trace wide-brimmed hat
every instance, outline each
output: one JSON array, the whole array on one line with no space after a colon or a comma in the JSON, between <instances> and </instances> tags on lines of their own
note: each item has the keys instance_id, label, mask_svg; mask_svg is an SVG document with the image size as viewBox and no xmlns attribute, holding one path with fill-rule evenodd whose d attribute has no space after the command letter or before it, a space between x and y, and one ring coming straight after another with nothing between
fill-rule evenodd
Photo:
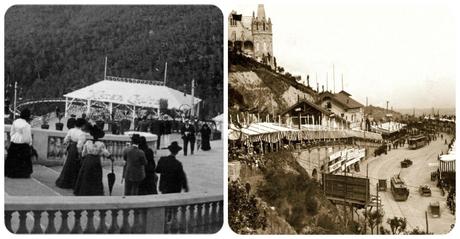
<instances>
[{"instance_id":1,"label":"wide-brimmed hat","mask_svg":"<svg viewBox=\"0 0 460 239\"><path fill-rule=\"evenodd\" d=\"M105 132L96 125L92 126L91 125L90 131L90 135L93 136L94 139L99 139L104 137L105 136Z\"/></svg>"},{"instance_id":2,"label":"wide-brimmed hat","mask_svg":"<svg viewBox=\"0 0 460 239\"><path fill-rule=\"evenodd\" d=\"M183 148L178 145L177 141L173 141L170 146L166 147L172 152L175 153L181 151L179 150L183 150L181 149Z\"/></svg>"},{"instance_id":3,"label":"wide-brimmed hat","mask_svg":"<svg viewBox=\"0 0 460 239\"><path fill-rule=\"evenodd\" d=\"M133 134L131 137L131 141L133 144L137 144L137 145L141 142L140 135L138 134Z\"/></svg>"},{"instance_id":4,"label":"wide-brimmed hat","mask_svg":"<svg viewBox=\"0 0 460 239\"><path fill-rule=\"evenodd\" d=\"M25 119L23 120L29 121L31 116L31 114L30 110L26 108L27 109L22 110L20 113L20 118Z\"/></svg>"}]
</instances>

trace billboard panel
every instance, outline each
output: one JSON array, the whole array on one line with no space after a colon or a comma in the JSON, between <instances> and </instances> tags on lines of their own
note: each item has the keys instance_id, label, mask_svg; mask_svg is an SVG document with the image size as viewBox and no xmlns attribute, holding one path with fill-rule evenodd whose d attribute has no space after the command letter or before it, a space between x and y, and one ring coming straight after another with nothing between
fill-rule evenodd
<instances>
[{"instance_id":1,"label":"billboard panel","mask_svg":"<svg viewBox=\"0 0 460 239\"><path fill-rule=\"evenodd\" d=\"M323 174L323 185L325 192L326 197L348 201L352 201L355 203L360 203L365 204L367 199L369 202L369 179L367 178L354 177L350 176L339 175L327 174Z\"/></svg>"}]
</instances>

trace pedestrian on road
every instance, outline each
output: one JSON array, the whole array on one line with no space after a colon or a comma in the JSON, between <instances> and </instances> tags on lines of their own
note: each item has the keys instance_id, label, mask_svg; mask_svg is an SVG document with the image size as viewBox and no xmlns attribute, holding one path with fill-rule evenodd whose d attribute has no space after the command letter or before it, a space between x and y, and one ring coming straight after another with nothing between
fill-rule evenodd
<instances>
[{"instance_id":1,"label":"pedestrian on road","mask_svg":"<svg viewBox=\"0 0 460 239\"><path fill-rule=\"evenodd\" d=\"M102 156L108 157L112 160L110 152L106 148L105 144L101 141L98 140L104 137L105 132L96 125L92 126L90 124L89 128L90 134L93 138L92 140L87 140L83 147L82 152L82 157L84 158L82 161L82 165L79 171L77 180L76 181L74 189L74 195L79 196L104 196L103 185L102 161Z\"/></svg>"},{"instance_id":2,"label":"pedestrian on road","mask_svg":"<svg viewBox=\"0 0 460 239\"><path fill-rule=\"evenodd\" d=\"M140 148L145 154L147 162L147 164L145 167L145 177L144 179L139 186L139 191L138 195L158 194L157 193L157 185L158 177L155 172L155 169L156 165L154 159L154 155L153 150L148 147L146 139L143 135L140 138L139 150Z\"/></svg>"},{"instance_id":3,"label":"pedestrian on road","mask_svg":"<svg viewBox=\"0 0 460 239\"><path fill-rule=\"evenodd\" d=\"M20 117L13 122L11 127L10 136L10 145L7 151L7 155L5 161L5 176L11 178L29 178L33 171L31 158L32 154L32 143L31 126L29 123L31 114L29 109L25 109L20 112Z\"/></svg>"},{"instance_id":4,"label":"pedestrian on road","mask_svg":"<svg viewBox=\"0 0 460 239\"><path fill-rule=\"evenodd\" d=\"M173 193L180 193L183 188L185 192L189 192L186 175L183 169L182 163L175 158L175 157L182 148L178 145L177 141L173 141L168 148L170 152L170 156L161 157L158 162L158 164L155 171L160 174L161 174L160 178L159 189L162 194Z\"/></svg>"},{"instance_id":5,"label":"pedestrian on road","mask_svg":"<svg viewBox=\"0 0 460 239\"><path fill-rule=\"evenodd\" d=\"M139 195L139 187L140 183L144 180L145 176L145 165L147 165L147 162L145 154L139 147L140 141L140 136L137 134L132 134L132 140L131 144L128 148L123 151L123 158L126 162L123 171L123 176L122 180L125 179L124 195L128 196L129 195Z\"/></svg>"},{"instance_id":6,"label":"pedestrian on road","mask_svg":"<svg viewBox=\"0 0 460 239\"><path fill-rule=\"evenodd\" d=\"M86 140L86 133L81 129L86 126L86 120L82 118L78 118L75 123L75 127L70 129L64 139L64 143L68 145L67 148L67 158L65 162L62 170L55 184L58 187L66 189L73 189L79 173L81 164L81 153Z\"/></svg>"},{"instance_id":7,"label":"pedestrian on road","mask_svg":"<svg viewBox=\"0 0 460 239\"><path fill-rule=\"evenodd\" d=\"M187 120L181 130L182 137L183 141L184 149L184 156L187 156L188 146L189 142L190 144L191 156L194 152L195 136L195 128L191 125L189 121Z\"/></svg>"}]
</instances>

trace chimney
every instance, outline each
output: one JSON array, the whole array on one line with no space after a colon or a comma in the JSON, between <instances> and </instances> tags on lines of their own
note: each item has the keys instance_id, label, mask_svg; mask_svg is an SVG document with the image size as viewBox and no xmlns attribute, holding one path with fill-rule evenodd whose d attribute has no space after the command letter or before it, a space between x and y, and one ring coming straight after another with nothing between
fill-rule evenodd
<instances>
[{"instance_id":1,"label":"chimney","mask_svg":"<svg viewBox=\"0 0 460 239\"><path fill-rule=\"evenodd\" d=\"M322 85L322 92L324 92L324 85Z\"/></svg>"},{"instance_id":2,"label":"chimney","mask_svg":"<svg viewBox=\"0 0 460 239\"><path fill-rule=\"evenodd\" d=\"M309 84L309 75L307 75L307 86L311 86Z\"/></svg>"}]
</instances>

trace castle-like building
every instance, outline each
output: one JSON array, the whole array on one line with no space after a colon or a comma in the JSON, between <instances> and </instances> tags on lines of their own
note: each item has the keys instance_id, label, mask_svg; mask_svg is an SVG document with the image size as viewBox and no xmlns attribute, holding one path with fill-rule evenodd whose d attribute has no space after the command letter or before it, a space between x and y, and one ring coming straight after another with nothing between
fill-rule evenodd
<instances>
[{"instance_id":1,"label":"castle-like building","mask_svg":"<svg viewBox=\"0 0 460 239\"><path fill-rule=\"evenodd\" d=\"M253 16L243 16L235 11L232 11L229 16L228 37L228 43L229 49L233 49L257 60L258 61L271 66L273 69L276 68L276 60L273 55L272 32L272 26L271 19L266 17L264 6L263 4L258 4L257 17L253 11Z\"/></svg>"}]
</instances>

